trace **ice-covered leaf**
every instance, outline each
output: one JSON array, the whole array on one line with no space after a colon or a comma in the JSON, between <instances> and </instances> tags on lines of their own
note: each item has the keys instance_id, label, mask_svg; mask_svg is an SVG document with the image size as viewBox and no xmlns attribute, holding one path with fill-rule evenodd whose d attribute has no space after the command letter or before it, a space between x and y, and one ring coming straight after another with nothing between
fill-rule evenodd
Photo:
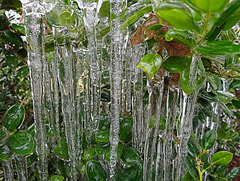
<instances>
[{"instance_id":1,"label":"ice-covered leaf","mask_svg":"<svg viewBox=\"0 0 240 181\"><path fill-rule=\"evenodd\" d=\"M199 8L201 10L206 13L215 13L219 12L223 10L227 4L229 0L220 0L222 1L216 0L191 0L195 6Z\"/></svg>"},{"instance_id":2,"label":"ice-covered leaf","mask_svg":"<svg viewBox=\"0 0 240 181\"><path fill-rule=\"evenodd\" d=\"M141 159L140 158L133 148L132 148L128 146L124 146L122 155L121 157L122 161L128 165L134 166L136 163L137 162Z\"/></svg>"},{"instance_id":3,"label":"ice-covered leaf","mask_svg":"<svg viewBox=\"0 0 240 181\"><path fill-rule=\"evenodd\" d=\"M50 181L63 181L64 179L64 177L62 176L56 175L54 175L50 177Z\"/></svg>"},{"instance_id":4,"label":"ice-covered leaf","mask_svg":"<svg viewBox=\"0 0 240 181\"><path fill-rule=\"evenodd\" d=\"M9 144L5 144L2 146L0 146L0 159L2 160L6 160L10 158L11 158L12 154L12 153L8 145Z\"/></svg>"},{"instance_id":5,"label":"ice-covered leaf","mask_svg":"<svg viewBox=\"0 0 240 181\"><path fill-rule=\"evenodd\" d=\"M121 156L122 155L123 147L121 143L118 143L117 152L117 160L119 160ZM110 162L110 150L111 152L110 146L109 146L105 154L104 155L104 159L109 162Z\"/></svg>"},{"instance_id":6,"label":"ice-covered leaf","mask_svg":"<svg viewBox=\"0 0 240 181\"><path fill-rule=\"evenodd\" d=\"M54 149L54 153L59 157L65 159L69 159L68 149L66 139L63 137L61 137L61 144L56 146Z\"/></svg>"},{"instance_id":7,"label":"ice-covered leaf","mask_svg":"<svg viewBox=\"0 0 240 181\"><path fill-rule=\"evenodd\" d=\"M4 128L5 126L8 130L8 131L12 132L21 124L24 119L25 115L25 109L22 104L17 103L17 104L14 105L9 108L5 114L3 118L3 121L2 121Z\"/></svg>"},{"instance_id":8,"label":"ice-covered leaf","mask_svg":"<svg viewBox=\"0 0 240 181\"><path fill-rule=\"evenodd\" d=\"M93 160L88 162L87 161L86 168L87 166L86 171L86 173L89 181L107 181L108 176L107 175L105 171L101 165L98 161Z\"/></svg>"},{"instance_id":9,"label":"ice-covered leaf","mask_svg":"<svg viewBox=\"0 0 240 181\"><path fill-rule=\"evenodd\" d=\"M206 151L207 150L213 147L214 144L217 139L217 132L214 130L210 130L208 131L204 134L203 141L203 147Z\"/></svg>"},{"instance_id":10,"label":"ice-covered leaf","mask_svg":"<svg viewBox=\"0 0 240 181\"><path fill-rule=\"evenodd\" d=\"M9 137L8 143L11 150L13 152L19 155L24 155L31 154L33 152L34 146L34 141L31 135L27 133L24 131L17 131Z\"/></svg>"},{"instance_id":11,"label":"ice-covered leaf","mask_svg":"<svg viewBox=\"0 0 240 181\"><path fill-rule=\"evenodd\" d=\"M148 54L144 56L137 65L138 68L140 68L148 74L150 79L152 79L159 69L161 65L162 61L162 57L160 55L156 54Z\"/></svg>"},{"instance_id":12,"label":"ice-covered leaf","mask_svg":"<svg viewBox=\"0 0 240 181\"><path fill-rule=\"evenodd\" d=\"M86 148L84 149L83 158L84 160L88 160L92 159L95 155L95 148Z\"/></svg>"}]
</instances>

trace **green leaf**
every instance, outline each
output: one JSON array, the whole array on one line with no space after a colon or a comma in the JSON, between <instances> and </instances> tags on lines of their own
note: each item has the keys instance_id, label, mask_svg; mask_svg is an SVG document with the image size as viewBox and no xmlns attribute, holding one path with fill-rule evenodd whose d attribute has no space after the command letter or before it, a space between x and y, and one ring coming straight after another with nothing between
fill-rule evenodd
<instances>
[{"instance_id":1,"label":"green leaf","mask_svg":"<svg viewBox=\"0 0 240 181\"><path fill-rule=\"evenodd\" d=\"M110 131L110 125L111 121L108 116L107 114L101 114L100 117L99 125L98 129L99 131L108 132Z\"/></svg>"},{"instance_id":2,"label":"green leaf","mask_svg":"<svg viewBox=\"0 0 240 181\"><path fill-rule=\"evenodd\" d=\"M63 181L64 179L64 177L62 176L56 175L54 175L50 177L50 181Z\"/></svg>"},{"instance_id":3,"label":"green leaf","mask_svg":"<svg viewBox=\"0 0 240 181\"><path fill-rule=\"evenodd\" d=\"M216 90L220 87L221 83L220 78L216 75L212 74L208 74L207 76L207 80L211 85L213 88L214 89Z\"/></svg>"},{"instance_id":4,"label":"green leaf","mask_svg":"<svg viewBox=\"0 0 240 181\"><path fill-rule=\"evenodd\" d=\"M107 149L109 145L109 143L105 144L103 144L97 143L95 148L95 152L100 156L107 151Z\"/></svg>"},{"instance_id":5,"label":"green leaf","mask_svg":"<svg viewBox=\"0 0 240 181\"><path fill-rule=\"evenodd\" d=\"M163 25L159 24L155 24L147 28L147 30L152 30L157 31L163 27Z\"/></svg>"},{"instance_id":6,"label":"green leaf","mask_svg":"<svg viewBox=\"0 0 240 181\"><path fill-rule=\"evenodd\" d=\"M136 165L131 167L125 168L122 170L120 172L117 177L116 181L138 181L142 180L143 172L143 168L141 163L137 162L136 161Z\"/></svg>"},{"instance_id":7,"label":"green leaf","mask_svg":"<svg viewBox=\"0 0 240 181\"><path fill-rule=\"evenodd\" d=\"M165 69L170 72L175 73L180 73L184 70L187 65L186 60L185 62L184 58L176 56L172 56L168 58L166 59L168 60L164 61L163 65L164 69Z\"/></svg>"},{"instance_id":8,"label":"green leaf","mask_svg":"<svg viewBox=\"0 0 240 181\"><path fill-rule=\"evenodd\" d=\"M196 62L196 70L197 71L193 72L197 74L195 78L191 80L190 79L190 74L191 60L193 57L186 56L185 58L175 56L171 56L173 57L169 57L163 64L163 67L168 71L172 73L180 73L180 78L181 84L183 89L186 94L194 93L195 92L201 88L204 81L205 75L206 77L205 69L203 66L201 59L198 59Z\"/></svg>"},{"instance_id":9,"label":"green leaf","mask_svg":"<svg viewBox=\"0 0 240 181\"><path fill-rule=\"evenodd\" d=\"M182 181L196 181L190 174L188 170L184 175Z\"/></svg>"},{"instance_id":10,"label":"green leaf","mask_svg":"<svg viewBox=\"0 0 240 181\"><path fill-rule=\"evenodd\" d=\"M86 171L87 169L86 173L89 181L106 181L108 177L107 176L107 175L105 171L99 162L98 162L94 160L87 162L87 166L85 167L87 167Z\"/></svg>"},{"instance_id":11,"label":"green leaf","mask_svg":"<svg viewBox=\"0 0 240 181\"><path fill-rule=\"evenodd\" d=\"M206 100L202 98L198 98L197 100L199 108L209 117L212 117L213 113L212 107L210 103Z\"/></svg>"},{"instance_id":12,"label":"green leaf","mask_svg":"<svg viewBox=\"0 0 240 181\"><path fill-rule=\"evenodd\" d=\"M6 132L1 129L0 130L0 145L1 147L4 143L5 144L6 141L8 137L6 133Z\"/></svg>"},{"instance_id":13,"label":"green leaf","mask_svg":"<svg viewBox=\"0 0 240 181\"><path fill-rule=\"evenodd\" d=\"M0 146L0 159L2 160L6 160L10 158L11 158L12 154L12 153L8 145L9 144L4 144L6 145Z\"/></svg>"},{"instance_id":14,"label":"green leaf","mask_svg":"<svg viewBox=\"0 0 240 181\"><path fill-rule=\"evenodd\" d=\"M123 151L121 158L124 163L128 165L133 166L137 163L136 162L140 161L141 158L138 155L134 150L134 149L128 146L124 146Z\"/></svg>"},{"instance_id":15,"label":"green leaf","mask_svg":"<svg viewBox=\"0 0 240 181\"><path fill-rule=\"evenodd\" d=\"M231 82L230 87L231 88L236 89L240 88L240 78L236 78Z\"/></svg>"},{"instance_id":16,"label":"green leaf","mask_svg":"<svg viewBox=\"0 0 240 181\"><path fill-rule=\"evenodd\" d=\"M216 0L192 0L192 1L196 7L197 7L201 10L206 13L215 13L219 12L223 10L227 4L229 0L220 0L222 1Z\"/></svg>"},{"instance_id":17,"label":"green leaf","mask_svg":"<svg viewBox=\"0 0 240 181\"><path fill-rule=\"evenodd\" d=\"M95 134L95 138L97 142L108 142L109 141L110 133L108 132L100 131Z\"/></svg>"},{"instance_id":18,"label":"green leaf","mask_svg":"<svg viewBox=\"0 0 240 181\"><path fill-rule=\"evenodd\" d=\"M132 118L124 118L120 120L120 124L119 137L120 140L125 140L126 137L130 131L130 129L132 126L133 122Z\"/></svg>"},{"instance_id":19,"label":"green leaf","mask_svg":"<svg viewBox=\"0 0 240 181\"><path fill-rule=\"evenodd\" d=\"M162 57L160 55L156 54L148 54L144 56L137 65L138 68L140 68L148 74L150 79L152 79L157 71L158 71L161 65L162 61Z\"/></svg>"},{"instance_id":20,"label":"green leaf","mask_svg":"<svg viewBox=\"0 0 240 181\"><path fill-rule=\"evenodd\" d=\"M18 47L22 47L23 46L23 42L20 36L17 34L13 32L8 29L6 30L4 30L0 32L1 35L9 42Z\"/></svg>"},{"instance_id":21,"label":"green leaf","mask_svg":"<svg viewBox=\"0 0 240 181\"><path fill-rule=\"evenodd\" d=\"M166 41L170 41L173 40L185 45L189 47L191 47L192 46L194 42L193 39L192 39L190 34L186 31L185 31L174 29L167 31L167 34L166 32L165 37ZM166 39L167 36L169 40Z\"/></svg>"},{"instance_id":22,"label":"green leaf","mask_svg":"<svg viewBox=\"0 0 240 181\"><path fill-rule=\"evenodd\" d=\"M108 17L110 13L110 2L108 1L104 1L102 4L98 14L100 18L101 17Z\"/></svg>"},{"instance_id":23,"label":"green leaf","mask_svg":"<svg viewBox=\"0 0 240 181\"><path fill-rule=\"evenodd\" d=\"M22 4L20 0L2 0L1 3L1 9L3 9L7 10L21 8L22 6Z\"/></svg>"},{"instance_id":24,"label":"green leaf","mask_svg":"<svg viewBox=\"0 0 240 181\"><path fill-rule=\"evenodd\" d=\"M117 160L119 160L121 156L122 155L123 147L121 143L118 143L117 152ZM110 146L109 146L105 154L104 155L104 159L109 162L110 162L110 150L111 152Z\"/></svg>"},{"instance_id":25,"label":"green leaf","mask_svg":"<svg viewBox=\"0 0 240 181\"><path fill-rule=\"evenodd\" d=\"M17 76L20 77L25 77L27 74L28 76L29 70L28 66L24 66L20 68L17 70Z\"/></svg>"},{"instance_id":26,"label":"green leaf","mask_svg":"<svg viewBox=\"0 0 240 181\"><path fill-rule=\"evenodd\" d=\"M227 20L231 18L231 15L235 13L240 6L240 1L238 0L232 0L227 6L217 19L216 21L208 33L205 37L205 39L210 40L215 40L217 36L221 33L224 27Z\"/></svg>"},{"instance_id":27,"label":"green leaf","mask_svg":"<svg viewBox=\"0 0 240 181\"><path fill-rule=\"evenodd\" d=\"M186 166L189 172L189 173L195 180L199 180L199 177L198 172L196 166L196 160L188 155L187 154L186 161Z\"/></svg>"},{"instance_id":28,"label":"green leaf","mask_svg":"<svg viewBox=\"0 0 240 181\"><path fill-rule=\"evenodd\" d=\"M17 103L17 104L14 105L9 108L5 114L3 118L3 126L7 128L8 130L8 131L12 132L17 128L18 128L19 124L20 126L23 121L25 116L25 109L22 104Z\"/></svg>"},{"instance_id":29,"label":"green leaf","mask_svg":"<svg viewBox=\"0 0 240 181\"><path fill-rule=\"evenodd\" d=\"M240 167L234 167L227 173L226 177L230 180L234 179L240 172Z\"/></svg>"},{"instance_id":30,"label":"green leaf","mask_svg":"<svg viewBox=\"0 0 240 181\"><path fill-rule=\"evenodd\" d=\"M230 64L232 65L228 65L227 68L228 69L230 69L240 72L240 64Z\"/></svg>"},{"instance_id":31,"label":"green leaf","mask_svg":"<svg viewBox=\"0 0 240 181\"><path fill-rule=\"evenodd\" d=\"M92 159L95 155L95 148L86 148L85 150L84 148L84 153L83 158L84 160L88 160Z\"/></svg>"},{"instance_id":32,"label":"green leaf","mask_svg":"<svg viewBox=\"0 0 240 181\"><path fill-rule=\"evenodd\" d=\"M11 24L11 28L13 28L13 29L18 31L19 32L25 35L25 29L24 24Z\"/></svg>"},{"instance_id":33,"label":"green leaf","mask_svg":"<svg viewBox=\"0 0 240 181\"><path fill-rule=\"evenodd\" d=\"M78 164L78 168L81 173L84 174L85 174L86 170L86 162L85 161L81 159Z\"/></svg>"},{"instance_id":34,"label":"green leaf","mask_svg":"<svg viewBox=\"0 0 240 181\"><path fill-rule=\"evenodd\" d=\"M192 30L190 31L196 30L192 15L191 16L191 11L185 6L182 4L175 2L161 2L163 3L159 3L159 4L155 9L155 10L159 16L169 23L172 26L179 29L186 30Z\"/></svg>"},{"instance_id":35,"label":"green leaf","mask_svg":"<svg viewBox=\"0 0 240 181\"><path fill-rule=\"evenodd\" d=\"M61 14L59 16L58 20L60 25L65 26L70 23L71 16L71 12L69 11L65 11L61 12Z\"/></svg>"},{"instance_id":36,"label":"green leaf","mask_svg":"<svg viewBox=\"0 0 240 181\"><path fill-rule=\"evenodd\" d=\"M194 136L190 136L188 143L188 151L191 156L196 157L200 154L200 145L198 145L198 143L196 141L193 137Z\"/></svg>"},{"instance_id":37,"label":"green leaf","mask_svg":"<svg viewBox=\"0 0 240 181\"><path fill-rule=\"evenodd\" d=\"M229 152L225 151L220 151L216 153L215 153L213 157L212 158L212 164L222 165L226 165L229 164L233 157L233 154Z\"/></svg>"},{"instance_id":38,"label":"green leaf","mask_svg":"<svg viewBox=\"0 0 240 181\"><path fill-rule=\"evenodd\" d=\"M199 53L205 54L220 55L224 55L239 54L240 52L240 46L239 44L235 44L231 41L224 40L222 41L208 41L204 43L205 44L199 46L196 50Z\"/></svg>"},{"instance_id":39,"label":"green leaf","mask_svg":"<svg viewBox=\"0 0 240 181\"><path fill-rule=\"evenodd\" d=\"M6 59L6 64L11 68L16 68L18 64L18 58L15 54L11 53L9 53L5 55Z\"/></svg>"},{"instance_id":40,"label":"green leaf","mask_svg":"<svg viewBox=\"0 0 240 181\"><path fill-rule=\"evenodd\" d=\"M33 152L34 146L34 141L31 135L27 133L24 131L18 131L16 132L10 136L8 141L11 151L19 155L24 155L31 154Z\"/></svg>"},{"instance_id":41,"label":"green leaf","mask_svg":"<svg viewBox=\"0 0 240 181\"><path fill-rule=\"evenodd\" d=\"M121 30L124 30L130 25L137 21L137 19L138 19L145 14L153 11L152 5L148 5L150 6L147 6L141 9L135 14L129 17L120 27Z\"/></svg>"},{"instance_id":42,"label":"green leaf","mask_svg":"<svg viewBox=\"0 0 240 181\"><path fill-rule=\"evenodd\" d=\"M65 137L61 137L61 144L56 146L54 149L54 152L56 155L57 156L64 159L69 159L68 149L67 144Z\"/></svg>"},{"instance_id":43,"label":"green leaf","mask_svg":"<svg viewBox=\"0 0 240 181\"><path fill-rule=\"evenodd\" d=\"M214 144L217 139L217 132L214 130L210 130L208 131L204 134L203 141L203 147L206 151L207 150L213 147Z\"/></svg>"}]
</instances>

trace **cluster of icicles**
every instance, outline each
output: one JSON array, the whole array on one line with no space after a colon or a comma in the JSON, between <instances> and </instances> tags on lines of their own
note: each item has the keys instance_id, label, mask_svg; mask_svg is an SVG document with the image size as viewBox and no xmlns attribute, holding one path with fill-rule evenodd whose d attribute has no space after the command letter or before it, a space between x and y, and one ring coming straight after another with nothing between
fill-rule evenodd
<instances>
[{"instance_id":1,"label":"cluster of icicles","mask_svg":"<svg viewBox=\"0 0 240 181\"><path fill-rule=\"evenodd\" d=\"M98 3L89 3L88 1L76 0L80 9L88 39L88 48L83 48L67 39L69 31L67 26L51 25L54 37L54 52L45 52L44 38L45 34L45 8L40 2L34 1L24 7L25 14L26 34L28 45L28 63L30 71L32 93L35 125L35 138L39 176L42 181L48 180L48 162L47 153L52 151L55 145L61 142L61 132L65 134L68 147L69 160L65 160L71 167L70 180L76 181L85 178L78 173L77 166L83 152L81 139L84 130L88 141L98 128L99 117L100 113L106 113L111 117L110 140L111 155L109 165L104 167L109 175L109 179L113 178L117 171L117 152L120 115L128 114L133 117L132 140L131 145L143 159L143 180L171 180L176 181L180 180L185 172L184 160L188 152L187 145L192 129L192 122L195 104L198 92L187 95L179 88L164 87L164 78L154 84L147 80L147 87L143 83L146 79L146 74L135 66L147 52L145 43L133 47L130 43L131 31L120 31L121 22L119 17L126 5L126 1L118 0L110 0L110 11L116 15L115 19L111 20L110 27L110 36L106 36L101 39L97 39L96 35L100 25L107 21L98 17L98 10L104 0L99 0ZM101 98L102 87L101 80L104 71L109 71L110 77L110 102L104 102ZM165 130L159 130L159 121L155 123L153 127L149 127L149 123L154 114L156 121L162 116L167 120ZM197 137L201 138L205 131L206 126L216 129L216 125L208 119L207 123L199 125ZM54 130L54 137L48 137L44 123L45 119L49 120L50 127ZM4 168L7 173L11 172L10 166L7 162ZM107 50L108 55L107 59L103 57L103 49ZM147 104L142 103L147 94L149 100ZM20 180L27 180L27 176L22 176ZM58 40L59 35L63 39L60 44ZM52 143L48 149L47 140ZM47 4L48 8L57 4ZM8 180L12 177L6 174ZM64 124L60 125L61 118ZM153 178L153 169L155 173ZM217 109L217 105L213 105Z\"/></svg>"}]
</instances>

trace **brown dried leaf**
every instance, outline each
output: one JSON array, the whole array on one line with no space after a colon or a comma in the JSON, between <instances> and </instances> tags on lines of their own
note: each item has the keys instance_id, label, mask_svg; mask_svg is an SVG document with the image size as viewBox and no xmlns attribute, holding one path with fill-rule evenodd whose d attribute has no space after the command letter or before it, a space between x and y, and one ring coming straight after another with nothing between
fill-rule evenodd
<instances>
[{"instance_id":1,"label":"brown dried leaf","mask_svg":"<svg viewBox=\"0 0 240 181\"><path fill-rule=\"evenodd\" d=\"M137 45L141 43L146 39L144 37L145 33L146 30L146 36L148 39L152 39L155 35L157 33L153 30L148 30L146 29L155 24L159 24L159 20L157 16L153 13L150 13L150 15L148 19L139 27L133 35L131 39L131 44L133 45Z\"/></svg>"}]
</instances>

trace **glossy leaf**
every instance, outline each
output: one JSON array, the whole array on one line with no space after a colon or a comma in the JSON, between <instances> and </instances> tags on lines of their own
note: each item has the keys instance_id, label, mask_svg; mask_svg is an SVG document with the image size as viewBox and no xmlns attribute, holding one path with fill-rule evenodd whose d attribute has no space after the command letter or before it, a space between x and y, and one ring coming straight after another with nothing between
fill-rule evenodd
<instances>
[{"instance_id":1,"label":"glossy leaf","mask_svg":"<svg viewBox=\"0 0 240 181\"><path fill-rule=\"evenodd\" d=\"M86 173L89 181L107 181L107 177L108 178L106 173L104 169L103 168L100 163L94 160L87 162L86 167L87 167L86 169Z\"/></svg>"},{"instance_id":2,"label":"glossy leaf","mask_svg":"<svg viewBox=\"0 0 240 181\"><path fill-rule=\"evenodd\" d=\"M184 175L182 181L196 181L190 174L188 170Z\"/></svg>"},{"instance_id":3,"label":"glossy leaf","mask_svg":"<svg viewBox=\"0 0 240 181\"><path fill-rule=\"evenodd\" d=\"M5 55L6 59L6 61L7 65L11 68L16 68L18 64L18 58L15 54L11 53L9 53Z\"/></svg>"},{"instance_id":4,"label":"glossy leaf","mask_svg":"<svg viewBox=\"0 0 240 181\"><path fill-rule=\"evenodd\" d=\"M1 129L0 130L0 145L1 147L4 143L5 144L6 141L8 137L6 133L6 132Z\"/></svg>"},{"instance_id":5,"label":"glossy leaf","mask_svg":"<svg viewBox=\"0 0 240 181\"><path fill-rule=\"evenodd\" d=\"M159 3L159 4L155 9L155 10L159 16L169 23L172 26L179 29L186 30L195 30L195 27L192 15L191 16L191 11L185 6L182 4L174 2L161 2L163 3Z\"/></svg>"},{"instance_id":6,"label":"glossy leaf","mask_svg":"<svg viewBox=\"0 0 240 181\"><path fill-rule=\"evenodd\" d=\"M197 7L201 10L206 13L215 13L219 12L223 10L227 4L229 0L220 0L222 1L216 0L192 0L192 1L196 7Z\"/></svg>"},{"instance_id":7,"label":"glossy leaf","mask_svg":"<svg viewBox=\"0 0 240 181\"><path fill-rule=\"evenodd\" d=\"M110 133L108 132L100 131L95 134L95 138L97 142L108 142L109 141Z\"/></svg>"},{"instance_id":8,"label":"glossy leaf","mask_svg":"<svg viewBox=\"0 0 240 181\"><path fill-rule=\"evenodd\" d=\"M117 152L117 160L119 160L122 154L123 148L122 144L120 143L118 143ZM110 151L110 146L109 146L105 154L104 155L104 159L109 162L110 162L110 153L111 149Z\"/></svg>"},{"instance_id":9,"label":"glossy leaf","mask_svg":"<svg viewBox=\"0 0 240 181\"><path fill-rule=\"evenodd\" d=\"M199 177L198 172L196 166L196 160L188 155L186 158L186 166L188 170L190 175L196 180L199 180Z\"/></svg>"},{"instance_id":10,"label":"glossy leaf","mask_svg":"<svg viewBox=\"0 0 240 181\"><path fill-rule=\"evenodd\" d=\"M22 104L16 104L12 106L8 109L3 118L3 126L7 128L8 130L8 131L12 132L23 122L25 115L25 109Z\"/></svg>"},{"instance_id":11,"label":"glossy leaf","mask_svg":"<svg viewBox=\"0 0 240 181\"><path fill-rule=\"evenodd\" d=\"M108 1L104 1L102 4L98 14L100 18L101 17L108 17L110 13L110 2Z\"/></svg>"},{"instance_id":12,"label":"glossy leaf","mask_svg":"<svg viewBox=\"0 0 240 181\"><path fill-rule=\"evenodd\" d=\"M120 27L122 30L125 30L127 27L135 22L136 22L137 18L138 19L145 14L153 11L153 9L151 5L149 6L147 6L141 9L135 14L129 17Z\"/></svg>"},{"instance_id":13,"label":"glossy leaf","mask_svg":"<svg viewBox=\"0 0 240 181\"><path fill-rule=\"evenodd\" d=\"M24 131L18 131L16 132L10 136L8 141L11 151L19 155L24 155L31 154L33 152L34 146L34 141L31 135L27 133Z\"/></svg>"},{"instance_id":14,"label":"glossy leaf","mask_svg":"<svg viewBox=\"0 0 240 181\"><path fill-rule=\"evenodd\" d=\"M25 29L24 24L11 24L11 29L12 27L15 31L16 30L24 35L25 33Z\"/></svg>"},{"instance_id":15,"label":"glossy leaf","mask_svg":"<svg viewBox=\"0 0 240 181\"><path fill-rule=\"evenodd\" d=\"M84 174L85 174L86 170L86 162L85 161L81 159L78 164L78 168L81 173Z\"/></svg>"},{"instance_id":16,"label":"glossy leaf","mask_svg":"<svg viewBox=\"0 0 240 181\"><path fill-rule=\"evenodd\" d=\"M237 10L240 6L240 1L238 0L232 0L227 6L217 19L212 27L208 33L205 37L205 39L210 40L215 40L217 36L221 33L224 27L227 20L231 18L231 14L232 16Z\"/></svg>"},{"instance_id":17,"label":"glossy leaf","mask_svg":"<svg viewBox=\"0 0 240 181\"><path fill-rule=\"evenodd\" d=\"M69 159L68 149L66 139L63 137L61 137L61 144L56 146L54 149L54 152L56 155L57 156L64 159Z\"/></svg>"},{"instance_id":18,"label":"glossy leaf","mask_svg":"<svg viewBox=\"0 0 240 181\"><path fill-rule=\"evenodd\" d=\"M143 168L141 163L137 162L136 165L131 167L125 168L119 172L119 173L117 177L116 181L138 181L142 180L143 172Z\"/></svg>"},{"instance_id":19,"label":"glossy leaf","mask_svg":"<svg viewBox=\"0 0 240 181\"><path fill-rule=\"evenodd\" d=\"M54 176L51 176L49 180L52 181L63 181L64 179L64 177L62 176L56 175L52 175Z\"/></svg>"},{"instance_id":20,"label":"glossy leaf","mask_svg":"<svg viewBox=\"0 0 240 181\"><path fill-rule=\"evenodd\" d=\"M121 157L122 161L128 165L134 166L136 163L137 162L141 159L140 158L133 148L132 148L128 146L124 146L122 155Z\"/></svg>"},{"instance_id":21,"label":"glossy leaf","mask_svg":"<svg viewBox=\"0 0 240 181\"><path fill-rule=\"evenodd\" d=\"M146 29L148 30L152 30L157 31L163 27L163 25L159 24L155 24Z\"/></svg>"},{"instance_id":22,"label":"glossy leaf","mask_svg":"<svg viewBox=\"0 0 240 181\"><path fill-rule=\"evenodd\" d=\"M9 144L5 144L2 146L0 146L0 159L2 160L6 160L10 158L11 158L12 154L12 153L8 145Z\"/></svg>"},{"instance_id":23,"label":"glossy leaf","mask_svg":"<svg viewBox=\"0 0 240 181\"><path fill-rule=\"evenodd\" d=\"M205 70L203 66L202 61L199 59L196 64L198 64L194 66L197 66L197 70L196 74L197 74L196 78L191 81L190 80L190 75L191 57L187 56L184 58L175 56L171 56L173 57L169 57L163 64L163 67L168 71L174 73L180 73L180 79L182 87L185 93L190 94L188 93L193 93L201 88L202 85L204 81L204 76L206 76Z\"/></svg>"},{"instance_id":24,"label":"glossy leaf","mask_svg":"<svg viewBox=\"0 0 240 181\"><path fill-rule=\"evenodd\" d=\"M229 152L225 151L220 151L216 153L215 153L212 158L212 163L214 164L221 165L225 165L229 164L229 163L232 159L233 158L233 154Z\"/></svg>"},{"instance_id":25,"label":"glossy leaf","mask_svg":"<svg viewBox=\"0 0 240 181\"><path fill-rule=\"evenodd\" d=\"M196 141L193 137L194 136L190 136L188 143L188 151L191 156L196 157L200 154L200 145L198 145L198 143Z\"/></svg>"},{"instance_id":26,"label":"glossy leaf","mask_svg":"<svg viewBox=\"0 0 240 181\"><path fill-rule=\"evenodd\" d=\"M23 46L23 42L20 36L17 34L13 32L8 29L6 30L4 30L0 32L0 33L4 38L5 39L9 42L18 47L22 47Z\"/></svg>"},{"instance_id":27,"label":"glossy leaf","mask_svg":"<svg viewBox=\"0 0 240 181\"><path fill-rule=\"evenodd\" d=\"M101 114L100 117L99 125L98 130L101 131L105 132L109 132L110 128L110 124L111 120L109 119L108 115L104 114Z\"/></svg>"},{"instance_id":28,"label":"glossy leaf","mask_svg":"<svg viewBox=\"0 0 240 181\"><path fill-rule=\"evenodd\" d=\"M83 159L85 160L89 160L93 158L95 155L95 148L88 148L84 149Z\"/></svg>"},{"instance_id":29,"label":"glossy leaf","mask_svg":"<svg viewBox=\"0 0 240 181\"><path fill-rule=\"evenodd\" d=\"M208 131L204 134L203 141L203 147L206 151L207 150L213 147L214 144L217 139L217 132L214 130L210 130Z\"/></svg>"},{"instance_id":30,"label":"glossy leaf","mask_svg":"<svg viewBox=\"0 0 240 181\"><path fill-rule=\"evenodd\" d=\"M133 122L132 118L122 118L124 119L120 120L120 124L119 137L120 140L125 140L126 137L130 131L130 129L132 126Z\"/></svg>"},{"instance_id":31,"label":"glossy leaf","mask_svg":"<svg viewBox=\"0 0 240 181\"><path fill-rule=\"evenodd\" d=\"M240 88L240 78L236 78L231 82L230 86L231 87L229 88L238 89Z\"/></svg>"},{"instance_id":32,"label":"glossy leaf","mask_svg":"<svg viewBox=\"0 0 240 181\"><path fill-rule=\"evenodd\" d=\"M189 47L191 47L193 44L193 39L191 39L191 35L186 31L179 30L173 29L172 30L168 30L166 34L165 35L165 40L168 41L174 40L175 41L185 45ZM170 40L167 40L168 39Z\"/></svg>"},{"instance_id":33,"label":"glossy leaf","mask_svg":"<svg viewBox=\"0 0 240 181\"><path fill-rule=\"evenodd\" d=\"M2 0L1 3L1 9L6 9L7 10L21 8L22 4L20 0Z\"/></svg>"},{"instance_id":34,"label":"glossy leaf","mask_svg":"<svg viewBox=\"0 0 240 181\"><path fill-rule=\"evenodd\" d=\"M240 63L236 64L232 64L227 66L228 69L230 69L240 72Z\"/></svg>"},{"instance_id":35,"label":"glossy leaf","mask_svg":"<svg viewBox=\"0 0 240 181\"><path fill-rule=\"evenodd\" d=\"M227 173L226 177L230 180L230 179L234 179L240 172L240 167L234 167Z\"/></svg>"},{"instance_id":36,"label":"glossy leaf","mask_svg":"<svg viewBox=\"0 0 240 181\"><path fill-rule=\"evenodd\" d=\"M105 144L98 144L100 143L96 144L95 150L98 155L100 156L107 151L107 149L109 145L109 143Z\"/></svg>"},{"instance_id":37,"label":"glossy leaf","mask_svg":"<svg viewBox=\"0 0 240 181\"><path fill-rule=\"evenodd\" d=\"M204 112L207 116L212 117L213 113L212 107L210 103L206 100L202 98L200 98L197 100L199 108Z\"/></svg>"},{"instance_id":38,"label":"glossy leaf","mask_svg":"<svg viewBox=\"0 0 240 181\"><path fill-rule=\"evenodd\" d=\"M61 12L61 14L59 16L58 21L59 19L59 24L63 26L68 25L66 24L70 23L71 16L71 12L69 11L65 11Z\"/></svg>"},{"instance_id":39,"label":"glossy leaf","mask_svg":"<svg viewBox=\"0 0 240 181\"><path fill-rule=\"evenodd\" d=\"M224 55L239 54L240 52L240 46L239 44L235 44L231 41L224 40L222 41L208 41L202 45L201 45L195 50L199 53L205 54L220 55Z\"/></svg>"},{"instance_id":40,"label":"glossy leaf","mask_svg":"<svg viewBox=\"0 0 240 181\"><path fill-rule=\"evenodd\" d=\"M137 65L138 68L140 68L149 75L149 78L152 79L159 69L161 65L162 61L162 57L160 55L156 54L148 54L144 56Z\"/></svg>"}]
</instances>

